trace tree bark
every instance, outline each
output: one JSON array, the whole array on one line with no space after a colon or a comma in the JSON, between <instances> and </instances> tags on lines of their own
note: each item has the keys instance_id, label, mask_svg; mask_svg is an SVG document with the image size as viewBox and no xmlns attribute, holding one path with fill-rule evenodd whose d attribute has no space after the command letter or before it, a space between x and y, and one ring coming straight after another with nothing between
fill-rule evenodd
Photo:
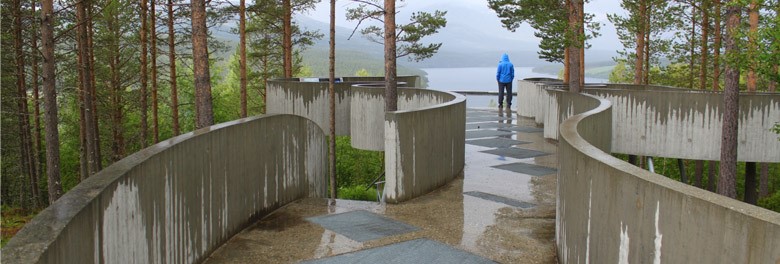
<instances>
[{"instance_id":1,"label":"tree bark","mask_svg":"<svg viewBox=\"0 0 780 264\"><path fill-rule=\"evenodd\" d=\"M755 92L757 85L757 76L755 70L756 66L755 59L758 52L757 43L758 28L759 18L759 5L758 0L751 0L749 7L749 27L750 27L748 35L748 52L750 59L748 63L747 75L747 79L746 84L748 92Z\"/></svg>"},{"instance_id":2,"label":"tree bark","mask_svg":"<svg viewBox=\"0 0 780 264\"><path fill-rule=\"evenodd\" d=\"M180 134L178 103L178 99L176 65L176 58L174 24L174 18L173 0L168 0L168 35L170 74L171 96L171 103L173 134L175 136Z\"/></svg>"},{"instance_id":3,"label":"tree bark","mask_svg":"<svg viewBox=\"0 0 780 264\"><path fill-rule=\"evenodd\" d=\"M245 4L245 0L241 0L239 7L239 25L240 47L240 89L241 112L240 116L243 118L248 116L247 109L247 82L246 59L246 31Z\"/></svg>"},{"instance_id":4,"label":"tree bark","mask_svg":"<svg viewBox=\"0 0 780 264\"><path fill-rule=\"evenodd\" d=\"M386 106L385 108L386 112L395 111L397 110L397 88L396 53L396 35L395 12L395 0L384 0L384 45L385 49L384 53L385 57L385 79L386 91L385 96Z\"/></svg>"},{"instance_id":5,"label":"tree bark","mask_svg":"<svg viewBox=\"0 0 780 264\"><path fill-rule=\"evenodd\" d=\"M707 189L712 192L716 192L716 188L717 174L716 169L718 166L716 161L709 161L708 166L708 184Z\"/></svg>"},{"instance_id":6,"label":"tree bark","mask_svg":"<svg viewBox=\"0 0 780 264\"><path fill-rule=\"evenodd\" d=\"M291 0L282 0L283 6L283 43L283 60L284 78L292 78L293 74L292 57L292 15Z\"/></svg>"},{"instance_id":7,"label":"tree bark","mask_svg":"<svg viewBox=\"0 0 780 264\"><path fill-rule=\"evenodd\" d=\"M636 33L636 49L635 47L636 59L634 69L634 84L638 85L642 84L643 73L644 65L645 32L645 18L647 14L646 5L647 0L639 0L639 16L637 20L638 23Z\"/></svg>"},{"instance_id":8,"label":"tree bark","mask_svg":"<svg viewBox=\"0 0 780 264\"><path fill-rule=\"evenodd\" d=\"M94 104L92 92L92 70L90 66L91 61L88 42L88 31L87 26L90 22L86 12L86 5L84 0L76 2L78 30L78 45L80 60L79 68L82 73L81 86L82 86L84 109L84 132L87 166L87 174L82 176L81 180L83 180L100 170L100 162L97 150L96 142L95 117L93 104Z\"/></svg>"},{"instance_id":9,"label":"tree bark","mask_svg":"<svg viewBox=\"0 0 780 264\"><path fill-rule=\"evenodd\" d=\"M41 124L39 80L38 57L38 41L39 27L36 27L31 39L32 58L32 76L33 98L34 124L33 132L34 146L34 164L36 164L35 173L35 178L33 178L33 185L34 189L32 194L35 200L34 207L39 208L41 203L39 188L39 180L43 173L43 162L44 158L42 148L42 133ZM31 2L31 17L34 17L36 12L35 10L37 1L33 0Z\"/></svg>"},{"instance_id":10,"label":"tree bark","mask_svg":"<svg viewBox=\"0 0 780 264\"><path fill-rule=\"evenodd\" d=\"M723 119L720 168L720 178L718 182L718 193L732 198L736 198L736 180L737 158L737 147L739 96L739 70L738 65L727 63L725 69L725 84L723 112ZM738 30L740 23L740 5L734 0L728 7L726 13L727 20L726 27L726 37L724 42L727 56L730 54L736 55L739 51L737 41L738 37Z\"/></svg>"},{"instance_id":11,"label":"tree bark","mask_svg":"<svg viewBox=\"0 0 780 264\"><path fill-rule=\"evenodd\" d=\"M37 166L34 163L34 158L33 147L31 137L31 131L29 123L29 116L25 67L25 57L23 43L23 27L22 22L23 16L21 0L15 0L14 3L15 8L14 13L14 43L16 63L17 99L19 127L20 151L20 165L23 178L21 182L25 182L29 180L30 194L34 193L36 180L35 170ZM32 200L33 206L37 207L35 196L33 194ZM27 203L22 203L23 207L27 208Z\"/></svg>"},{"instance_id":12,"label":"tree bark","mask_svg":"<svg viewBox=\"0 0 780 264\"><path fill-rule=\"evenodd\" d=\"M708 1L702 1L701 11L702 15L701 26L701 31L702 31L700 52L701 56L700 61L699 84L699 89L706 90L707 84L707 66L709 50L708 51L709 29L709 8Z\"/></svg>"},{"instance_id":13,"label":"tree bark","mask_svg":"<svg viewBox=\"0 0 780 264\"><path fill-rule=\"evenodd\" d=\"M336 200L338 187L336 173L336 153L335 112L335 31L335 4L336 0L330 0L330 30L329 34L330 38L329 49L329 108L330 113L329 150L329 164L330 190L331 198Z\"/></svg>"},{"instance_id":14,"label":"tree bark","mask_svg":"<svg viewBox=\"0 0 780 264\"><path fill-rule=\"evenodd\" d=\"M156 0L152 0L150 3L150 26L149 28L150 32L151 74L152 109L153 139L153 144L154 144L160 141L159 136L159 109L158 102L157 61L157 51L156 16Z\"/></svg>"},{"instance_id":15,"label":"tree bark","mask_svg":"<svg viewBox=\"0 0 780 264\"><path fill-rule=\"evenodd\" d=\"M140 64L140 82L141 126L141 146L144 147L148 146L148 104L147 99L148 77L148 69L147 67L148 63L147 54L148 56L147 37L147 31L148 27L147 22L147 0L140 0L140 14L141 26L139 34L140 34L141 49Z\"/></svg>"},{"instance_id":16,"label":"tree bark","mask_svg":"<svg viewBox=\"0 0 780 264\"><path fill-rule=\"evenodd\" d=\"M43 81L45 116L44 120L46 133L46 153L48 182L49 202L51 204L61 197L62 193L59 162L60 162L58 125L58 118L56 98L55 79L55 67L53 25L53 0L42 0L41 29L42 52L43 62Z\"/></svg>"},{"instance_id":17,"label":"tree bark","mask_svg":"<svg viewBox=\"0 0 780 264\"><path fill-rule=\"evenodd\" d=\"M720 91L720 76L721 74L719 57L720 59L720 52L722 40L721 27L721 0L713 0L715 5L714 16L714 33L713 62L713 76L712 91Z\"/></svg>"},{"instance_id":18,"label":"tree bark","mask_svg":"<svg viewBox=\"0 0 780 264\"><path fill-rule=\"evenodd\" d=\"M192 46L194 69L194 75L196 95L197 117L196 128L203 128L213 125L213 119L211 89L209 66L209 57L207 43L208 34L206 24L206 11L205 0L194 0L191 2L192 30Z\"/></svg>"},{"instance_id":19,"label":"tree bark","mask_svg":"<svg viewBox=\"0 0 780 264\"><path fill-rule=\"evenodd\" d=\"M571 0L569 3L568 12L569 32L572 39L569 39L569 65L570 69L569 82L569 90L572 92L579 93L582 89L581 85L580 64L580 50L581 48L578 35L580 31L581 21L580 17L581 13L580 7L582 0Z\"/></svg>"},{"instance_id":20,"label":"tree bark","mask_svg":"<svg viewBox=\"0 0 780 264\"><path fill-rule=\"evenodd\" d=\"M756 177L756 167L757 167L755 162L746 162L745 173L745 185L744 202L754 205L756 205L758 198L757 186Z\"/></svg>"},{"instance_id":21,"label":"tree bark","mask_svg":"<svg viewBox=\"0 0 780 264\"><path fill-rule=\"evenodd\" d=\"M84 0L88 2L85 6L86 10L87 32L87 50L89 59L88 63L88 67L90 71L91 93L92 98L91 102L92 112L92 127L93 131L91 141L92 139L93 152L96 154L94 158L96 166L96 172L102 170L102 156L100 140L99 122L99 118L97 104L97 90L95 68L94 46L93 37L94 33L93 26L93 21L92 4L91 0Z\"/></svg>"},{"instance_id":22,"label":"tree bark","mask_svg":"<svg viewBox=\"0 0 780 264\"><path fill-rule=\"evenodd\" d=\"M689 80L689 89L694 89L695 71L695 62L696 28L697 23L696 18L696 9L695 2L691 0L691 30L689 38L690 48L689 72L690 73Z\"/></svg>"},{"instance_id":23,"label":"tree bark","mask_svg":"<svg viewBox=\"0 0 780 264\"><path fill-rule=\"evenodd\" d=\"M112 17L107 20L107 26L112 35L112 42L110 46L109 65L111 76L110 80L112 103L111 117L112 123L111 129L112 135L112 162L120 161L124 156L125 151L124 146L123 125L122 121L123 117L122 93L123 89L120 83L120 78L119 65L121 64L120 47L120 43L121 33L118 24L119 22L118 13L114 12Z\"/></svg>"}]
</instances>

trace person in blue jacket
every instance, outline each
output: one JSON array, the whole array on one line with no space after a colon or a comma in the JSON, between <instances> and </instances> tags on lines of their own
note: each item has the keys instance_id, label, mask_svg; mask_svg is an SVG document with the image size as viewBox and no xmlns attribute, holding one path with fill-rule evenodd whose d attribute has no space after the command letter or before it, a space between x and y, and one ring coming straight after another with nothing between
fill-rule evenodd
<instances>
[{"instance_id":1,"label":"person in blue jacket","mask_svg":"<svg viewBox=\"0 0 780 264\"><path fill-rule=\"evenodd\" d=\"M512 63L511 63L507 54L503 54L502 58L498 65L497 69L496 78L498 83L499 91L498 106L500 110L503 106L504 98L504 93L506 90L506 95L507 109L511 109L512 99L512 84L514 77L514 67Z\"/></svg>"}]
</instances>

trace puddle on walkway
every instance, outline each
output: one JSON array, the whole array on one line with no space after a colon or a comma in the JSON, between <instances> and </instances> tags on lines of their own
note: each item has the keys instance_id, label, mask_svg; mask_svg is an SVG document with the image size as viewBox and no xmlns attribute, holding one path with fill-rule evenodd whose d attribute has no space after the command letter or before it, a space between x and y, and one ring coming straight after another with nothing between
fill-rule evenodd
<instances>
[{"instance_id":1,"label":"puddle on walkway","mask_svg":"<svg viewBox=\"0 0 780 264\"><path fill-rule=\"evenodd\" d=\"M467 144L464 176L429 194L398 205L380 205L374 202L366 202L337 200L336 206L328 206L327 199L303 199L285 206L237 235L207 258L205 263L295 263L300 261L330 256L422 238L427 238L502 263L557 263L554 242L556 175L532 176L491 167L498 165L520 162L554 168L557 164L556 146L544 140L541 133L512 132L511 139L531 142L516 147L550 153L550 155L525 159L517 159L479 152L490 148ZM310 222L306 218L357 210L366 210L417 227L418 231L360 243ZM521 209L496 201L463 194L465 192L479 192L535 205L532 209ZM533 120L514 117L509 122L514 125L534 127ZM483 116L491 112L479 113L469 113Z\"/></svg>"}]
</instances>

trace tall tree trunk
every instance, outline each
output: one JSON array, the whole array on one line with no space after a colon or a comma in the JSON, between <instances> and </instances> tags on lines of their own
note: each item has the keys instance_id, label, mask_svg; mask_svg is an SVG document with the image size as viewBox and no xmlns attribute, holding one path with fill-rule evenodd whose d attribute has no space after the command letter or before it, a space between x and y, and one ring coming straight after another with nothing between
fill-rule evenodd
<instances>
[{"instance_id":1,"label":"tall tree trunk","mask_svg":"<svg viewBox=\"0 0 780 264\"><path fill-rule=\"evenodd\" d=\"M283 60L284 78L290 78L293 76L292 53L292 15L291 0L282 0L283 6Z\"/></svg>"},{"instance_id":2,"label":"tall tree trunk","mask_svg":"<svg viewBox=\"0 0 780 264\"><path fill-rule=\"evenodd\" d=\"M246 59L246 31L245 4L245 0L241 0L239 7L239 25L240 47L240 74L241 112L240 116L243 118L248 116L247 109L247 82Z\"/></svg>"},{"instance_id":3,"label":"tall tree trunk","mask_svg":"<svg viewBox=\"0 0 780 264\"><path fill-rule=\"evenodd\" d=\"M23 43L23 27L22 22L23 16L21 0L15 0L14 3L15 8L14 13L14 43L16 63L17 99L19 127L20 151L20 165L23 178L21 182L25 182L29 181L30 193L34 192L35 186L35 170L37 166L34 163L34 155L30 132L27 96L25 65L25 57ZM32 201L34 207L37 207L34 195ZM25 209L28 205L27 202L21 203ZM23 200L28 199L25 196Z\"/></svg>"},{"instance_id":4,"label":"tall tree trunk","mask_svg":"<svg viewBox=\"0 0 780 264\"><path fill-rule=\"evenodd\" d=\"M570 64L569 55L570 53L569 48L568 46L564 48L564 70L563 83L564 83L568 84L570 79ZM568 0L567 0L567 4L568 2Z\"/></svg>"},{"instance_id":5,"label":"tall tree trunk","mask_svg":"<svg viewBox=\"0 0 780 264\"><path fill-rule=\"evenodd\" d=\"M124 157L124 139L122 125L123 127L122 88L120 82L120 77L119 66L121 63L120 48L120 43L121 33L118 25L119 21L118 12L113 12L113 16L107 20L107 26L112 35L111 43L109 51L109 66L111 74L110 87L112 102L111 118L112 122L111 128L112 136L112 154L111 158L112 162L118 161Z\"/></svg>"},{"instance_id":6,"label":"tall tree trunk","mask_svg":"<svg viewBox=\"0 0 780 264\"><path fill-rule=\"evenodd\" d=\"M696 18L696 9L695 2L691 0L691 30L690 35L688 39L690 44L690 48L689 73L690 73L689 78L689 89L694 89L695 71L695 56L696 34L696 27L697 23Z\"/></svg>"},{"instance_id":7,"label":"tall tree trunk","mask_svg":"<svg viewBox=\"0 0 780 264\"><path fill-rule=\"evenodd\" d=\"M150 6L150 28L149 26L150 34L151 68L152 102L153 135L153 143L156 143L160 141L159 136L159 123L158 112L159 108L158 103L158 94L157 71L157 49L156 18L156 0L152 0Z\"/></svg>"},{"instance_id":8,"label":"tall tree trunk","mask_svg":"<svg viewBox=\"0 0 780 264\"><path fill-rule=\"evenodd\" d=\"M41 29L42 52L43 62L43 84L45 115L44 119L46 136L46 150L49 202L51 204L61 197L62 193L59 164L60 160L58 125L58 118L56 98L55 79L55 65L53 27L53 0L42 0Z\"/></svg>"},{"instance_id":9,"label":"tall tree trunk","mask_svg":"<svg viewBox=\"0 0 780 264\"><path fill-rule=\"evenodd\" d=\"M86 93L83 83L84 75L82 67L79 66L83 64L83 57L81 54L81 49L77 47L77 62L78 82L78 93L79 115L79 141L80 145L79 154L79 160L80 164L79 171L79 181L86 179L90 173L89 164L88 160L89 160L86 132L86 118L85 116L86 112L85 107L86 105L84 97ZM82 42L79 28L77 27L77 44Z\"/></svg>"},{"instance_id":10,"label":"tall tree trunk","mask_svg":"<svg viewBox=\"0 0 780 264\"><path fill-rule=\"evenodd\" d=\"M720 171L720 178L718 182L718 193L736 199L737 147L739 95L739 66L732 63L727 63L725 69L725 80L723 116ZM737 44L741 17L741 10L738 1L734 0L728 6L726 13L727 21L726 26L725 51L727 56L735 56L739 52Z\"/></svg>"},{"instance_id":11,"label":"tall tree trunk","mask_svg":"<svg viewBox=\"0 0 780 264\"><path fill-rule=\"evenodd\" d=\"M760 163L760 170L759 193L759 198L765 197L769 195L769 163ZM777 83L773 80L769 80L768 87L769 92L775 92ZM772 68L774 73L777 74L778 72L778 66L776 61L775 64ZM780 14L780 12L776 13ZM780 7L777 8L780 9Z\"/></svg>"},{"instance_id":12,"label":"tall tree trunk","mask_svg":"<svg viewBox=\"0 0 780 264\"><path fill-rule=\"evenodd\" d=\"M330 0L330 8L329 57L329 110L330 118L329 151L329 164L330 190L331 198L336 200L337 196L336 165L336 151L335 114L335 33L335 4L336 0Z\"/></svg>"},{"instance_id":13,"label":"tall tree trunk","mask_svg":"<svg viewBox=\"0 0 780 264\"><path fill-rule=\"evenodd\" d=\"M635 49L636 57L634 69L634 84L638 85L642 84L643 73L644 65L644 61L645 36L644 36L646 27L645 26L645 17L647 16L647 12L646 8L647 0L639 0L639 16L637 20L638 23L636 33L636 47Z\"/></svg>"},{"instance_id":14,"label":"tall tree trunk","mask_svg":"<svg viewBox=\"0 0 780 264\"><path fill-rule=\"evenodd\" d=\"M176 65L175 35L174 26L174 15L173 0L168 0L168 34L169 56L170 71L171 103L173 133L174 136L181 134L180 133L178 103L178 99Z\"/></svg>"},{"instance_id":15,"label":"tall tree trunk","mask_svg":"<svg viewBox=\"0 0 780 264\"><path fill-rule=\"evenodd\" d=\"M652 2L648 1L645 14L646 14L646 18L644 26L644 34L645 38L644 45L645 45L644 50L645 53L644 58L644 65L645 69L643 71L644 78L643 82L645 85L649 85L650 59L650 36L651 36L650 32L652 11Z\"/></svg>"},{"instance_id":16,"label":"tall tree trunk","mask_svg":"<svg viewBox=\"0 0 780 264\"><path fill-rule=\"evenodd\" d=\"M578 3L579 16L578 17L579 21L578 28L578 33L581 38L578 42L580 46L579 57L579 74L580 78L579 83L582 91L584 90L585 80L585 48L584 17L585 19L584 12L584 0L580 0Z\"/></svg>"},{"instance_id":17,"label":"tall tree trunk","mask_svg":"<svg viewBox=\"0 0 780 264\"><path fill-rule=\"evenodd\" d=\"M34 164L36 164L35 173L35 178L33 178L33 195L35 202L35 207L38 208L40 207L41 198L39 190L39 180L43 173L43 162L44 158L42 148L42 135L40 114L40 102L38 58L38 42L37 40L39 32L39 27L34 27L35 30L31 37L32 61L32 76L33 98L34 124L33 132L34 146ZM34 17L36 12L35 10L37 1L33 0L31 2L31 17Z\"/></svg>"},{"instance_id":18,"label":"tall tree trunk","mask_svg":"<svg viewBox=\"0 0 780 264\"><path fill-rule=\"evenodd\" d=\"M90 73L90 84L91 89L90 93L92 97L91 103L92 111L92 127L93 131L91 140L92 140L93 151L95 154L94 160L96 165L96 172L102 170L102 156L100 140L99 122L99 118L97 106L97 90L95 68L94 46L93 37L94 33L93 26L92 0L84 0L87 1L87 5L85 5L87 13L86 19L87 33L87 50L89 59L88 66Z\"/></svg>"},{"instance_id":19,"label":"tall tree trunk","mask_svg":"<svg viewBox=\"0 0 780 264\"><path fill-rule=\"evenodd\" d=\"M713 0L715 5L714 16L714 30L713 65L713 76L712 91L720 91L720 77L721 73L720 68L720 54L722 39L721 28L722 24L721 17L721 0Z\"/></svg>"},{"instance_id":20,"label":"tall tree trunk","mask_svg":"<svg viewBox=\"0 0 780 264\"><path fill-rule=\"evenodd\" d=\"M712 192L716 192L717 191L716 187L717 175L716 168L718 168L717 162L715 161L709 161L708 166L708 184L707 189Z\"/></svg>"},{"instance_id":21,"label":"tall tree trunk","mask_svg":"<svg viewBox=\"0 0 780 264\"><path fill-rule=\"evenodd\" d=\"M572 92L579 93L582 89L581 85L580 64L580 58L581 60L580 52L581 47L578 38L580 37L575 37L569 40L569 63L570 69L569 90ZM582 0L571 0L568 9L568 21L569 31L571 36L578 36L581 22L580 16L581 12L580 8Z\"/></svg>"},{"instance_id":22,"label":"tall tree trunk","mask_svg":"<svg viewBox=\"0 0 780 264\"><path fill-rule=\"evenodd\" d=\"M395 0L384 0L384 40L385 72L385 76L386 94L385 92L386 105L385 110L388 112L397 110L397 88L396 53L396 35L395 12Z\"/></svg>"},{"instance_id":23,"label":"tall tree trunk","mask_svg":"<svg viewBox=\"0 0 780 264\"><path fill-rule=\"evenodd\" d=\"M713 36L714 34L713 53L713 70L712 91L720 91L720 77L721 73L720 62L720 53L722 41L722 37L721 28L722 24L721 13L721 0L712 0L714 3L714 29ZM716 191L716 186L715 184L717 176L716 169L717 166L716 161L709 161L708 168L708 190L712 191Z\"/></svg>"},{"instance_id":24,"label":"tall tree trunk","mask_svg":"<svg viewBox=\"0 0 780 264\"><path fill-rule=\"evenodd\" d=\"M755 92L757 84L757 78L755 70L756 66L755 59L758 51L757 44L758 27L759 17L759 0L751 0L749 6L749 27L750 27L748 35L748 52L750 59L748 63L747 75L747 79L746 84L748 92Z\"/></svg>"},{"instance_id":25,"label":"tall tree trunk","mask_svg":"<svg viewBox=\"0 0 780 264\"><path fill-rule=\"evenodd\" d=\"M701 6L701 31L700 58L699 85L699 89L706 90L707 84L707 79L706 81L707 73L708 48L709 18L709 8L708 1L702 1ZM703 178L704 170L704 160L696 160L696 165L695 177L697 180Z\"/></svg>"},{"instance_id":26,"label":"tall tree trunk","mask_svg":"<svg viewBox=\"0 0 780 264\"><path fill-rule=\"evenodd\" d=\"M140 84L141 122L141 146L144 147L148 146L148 106L147 99L148 77L148 71L147 67L148 63L147 54L148 56L147 37L147 31L148 27L147 22L147 0L140 0L140 13L141 19L140 38L141 45L140 68L140 78L141 86Z\"/></svg>"},{"instance_id":27,"label":"tall tree trunk","mask_svg":"<svg viewBox=\"0 0 780 264\"><path fill-rule=\"evenodd\" d=\"M191 4L192 26L192 45L194 73L196 96L197 117L196 128L203 128L213 125L213 119L211 89L209 66L209 57L207 43L208 34L206 24L206 11L205 0L193 0Z\"/></svg>"},{"instance_id":28,"label":"tall tree trunk","mask_svg":"<svg viewBox=\"0 0 780 264\"><path fill-rule=\"evenodd\" d=\"M88 36L87 24L90 23L86 13L86 6L85 1L78 1L76 5L78 26L78 45L80 60L80 67L82 74L81 84L83 93L84 113L84 134L86 145L87 168L88 170L86 175L82 175L82 181L100 170L100 161L96 151L95 138L96 137L94 128L96 120L93 112L92 79L92 71L90 67L91 60L88 45Z\"/></svg>"},{"instance_id":29,"label":"tall tree trunk","mask_svg":"<svg viewBox=\"0 0 780 264\"><path fill-rule=\"evenodd\" d=\"M745 183L744 202L754 205L756 205L758 198L756 176L756 162L747 162L745 169Z\"/></svg>"}]
</instances>

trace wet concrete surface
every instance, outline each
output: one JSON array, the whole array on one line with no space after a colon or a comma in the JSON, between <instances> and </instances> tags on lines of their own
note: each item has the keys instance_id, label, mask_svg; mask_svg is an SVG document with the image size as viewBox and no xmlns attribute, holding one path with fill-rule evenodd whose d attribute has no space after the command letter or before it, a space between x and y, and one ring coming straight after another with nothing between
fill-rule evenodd
<instances>
[{"instance_id":1,"label":"wet concrete surface","mask_svg":"<svg viewBox=\"0 0 780 264\"><path fill-rule=\"evenodd\" d=\"M524 163L556 169L557 159L557 146L544 140L542 133L534 132L535 124L532 119L520 118L513 114L484 109L468 109L468 115L481 118L466 121L471 129L474 124L500 123L523 129L498 136L487 136L483 139L499 138L523 141L523 145L488 147L466 144L466 161L463 176L429 194L400 204L379 204L375 202L336 200L334 205L329 205L328 199L305 199L294 202L282 208L235 236L206 259L205 263L294 263L358 252L422 238L432 240L454 249L472 254L501 263L557 263L555 244L555 208L556 176L554 172L547 175L525 174L501 169L502 165ZM363 210L416 227L416 231L359 242L307 220L309 218L355 211ZM519 159L484 152L492 149L518 148L547 153L547 155ZM481 126L477 129L468 131L489 130L497 131L497 126ZM386 259L370 260L364 258L365 262L382 263L390 260ZM491 116L499 117L492 121L481 121Z\"/></svg>"}]
</instances>

